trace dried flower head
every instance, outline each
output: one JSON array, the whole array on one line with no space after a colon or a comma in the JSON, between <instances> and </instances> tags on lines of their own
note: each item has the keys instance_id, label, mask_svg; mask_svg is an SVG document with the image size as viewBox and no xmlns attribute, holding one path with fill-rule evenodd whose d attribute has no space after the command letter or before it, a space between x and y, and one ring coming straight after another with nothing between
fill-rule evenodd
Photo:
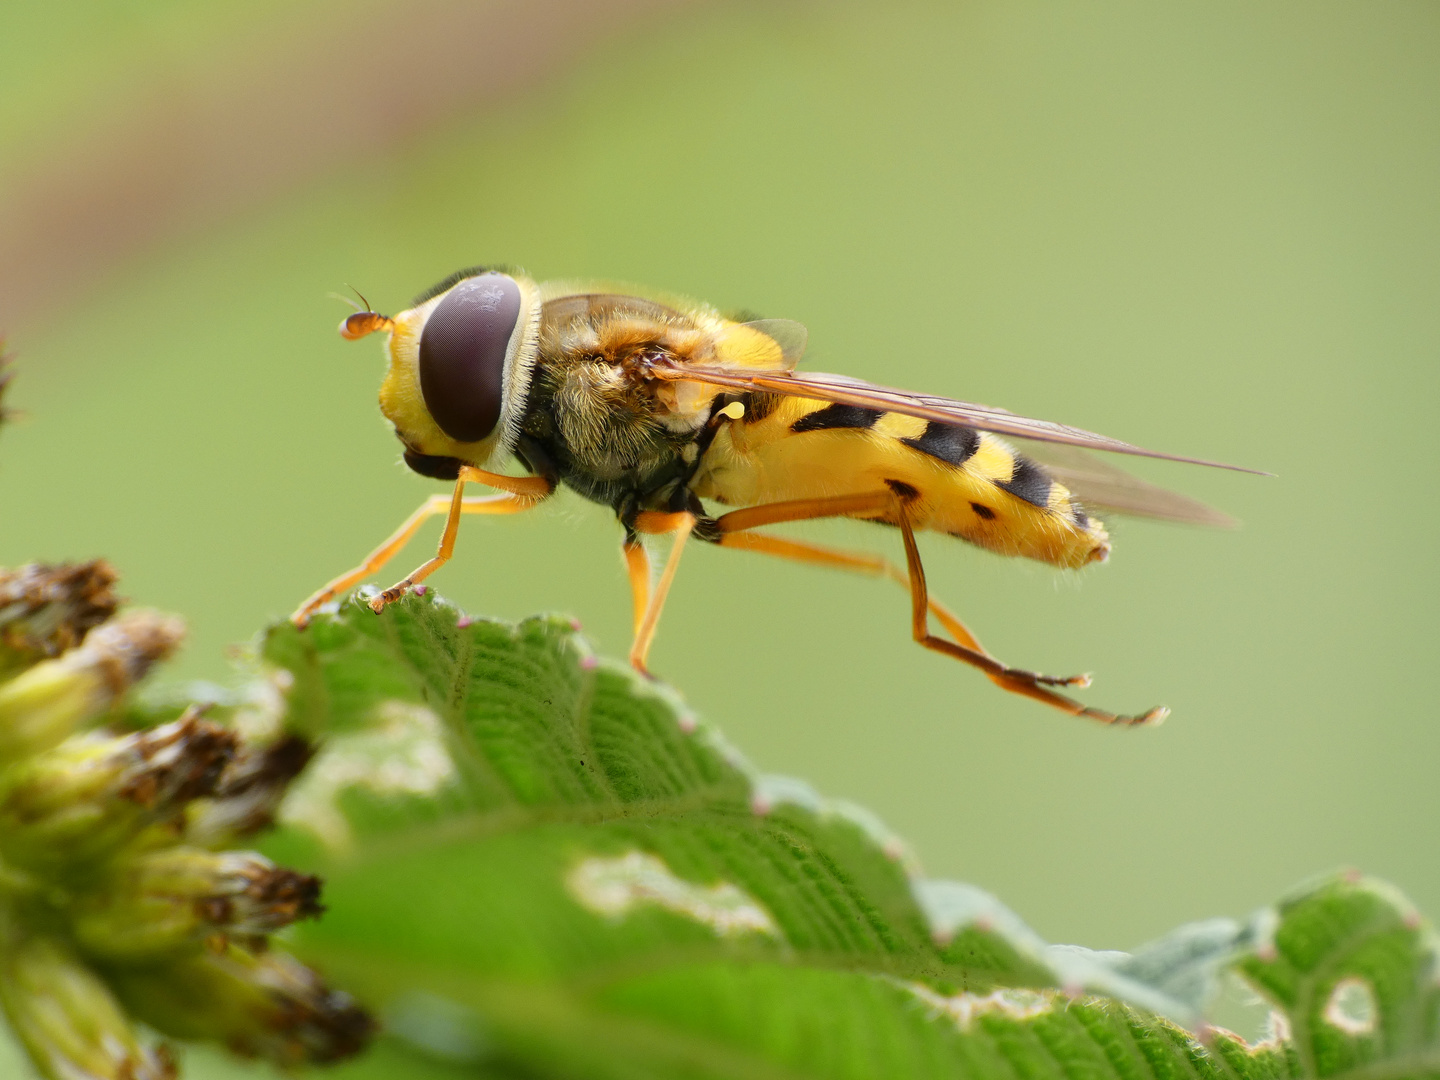
<instances>
[{"instance_id":1,"label":"dried flower head","mask_svg":"<svg viewBox=\"0 0 1440 1080\"><path fill-rule=\"evenodd\" d=\"M252 835L273 824L275 813L290 783L312 759L315 748L309 741L297 735L285 734L266 746L245 746L224 771L211 798L192 803L186 837L193 844L214 848Z\"/></svg>"},{"instance_id":2,"label":"dried flower head","mask_svg":"<svg viewBox=\"0 0 1440 1080\"><path fill-rule=\"evenodd\" d=\"M221 949L195 952L168 965L127 967L115 980L116 991L136 1016L160 1029L191 1038L215 1040L246 1056L261 1057L285 1066L336 1061L359 1052L375 1031L375 1020L351 998L325 985L312 970L279 950L258 951L232 940Z\"/></svg>"},{"instance_id":3,"label":"dried flower head","mask_svg":"<svg viewBox=\"0 0 1440 1080\"><path fill-rule=\"evenodd\" d=\"M52 749L11 766L0 783L0 854L10 863L32 869L71 867L105 858L152 825L178 818L191 801L210 793L236 750L237 740L232 732L200 718L194 709L176 721L157 728L121 736L102 731L79 733Z\"/></svg>"},{"instance_id":4,"label":"dried flower head","mask_svg":"<svg viewBox=\"0 0 1440 1080\"><path fill-rule=\"evenodd\" d=\"M0 668L23 666L40 658L53 657L82 643L87 633L113 616L119 601L113 590L117 575L108 562L98 559L83 563L54 565L30 564L13 571L0 569Z\"/></svg>"},{"instance_id":5,"label":"dried flower head","mask_svg":"<svg viewBox=\"0 0 1440 1080\"><path fill-rule=\"evenodd\" d=\"M210 1039L286 1066L340 1059L363 1049L375 1026L365 1009L269 942L268 934L321 913L319 878L276 865L256 852L222 849L268 824L288 785L311 758L309 742L281 732L263 746L246 745L235 730L189 709L173 721L141 730L115 730L129 690L178 646L184 630L178 619L143 611L115 617L114 572L101 561L81 565L0 570L0 1011L44 1080L176 1080L172 1055L139 1037L135 1019L173 1037Z\"/></svg>"},{"instance_id":6,"label":"dried flower head","mask_svg":"<svg viewBox=\"0 0 1440 1080\"><path fill-rule=\"evenodd\" d=\"M0 763L55 747L78 728L101 721L127 691L157 662L171 654L184 636L183 621L151 612L135 612L109 620L89 632L81 644L52 659L30 666L0 686Z\"/></svg>"}]
</instances>

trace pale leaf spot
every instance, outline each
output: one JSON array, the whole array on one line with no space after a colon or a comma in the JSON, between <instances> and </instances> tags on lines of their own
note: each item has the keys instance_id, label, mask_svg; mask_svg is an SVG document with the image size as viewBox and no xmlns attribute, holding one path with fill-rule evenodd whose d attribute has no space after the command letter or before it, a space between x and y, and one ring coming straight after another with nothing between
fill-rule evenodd
<instances>
[{"instance_id":1,"label":"pale leaf spot","mask_svg":"<svg viewBox=\"0 0 1440 1080\"><path fill-rule=\"evenodd\" d=\"M1368 1035L1375 1031L1378 1019L1378 1008L1372 989L1366 980L1354 976L1337 981L1321 1014L1327 1023L1352 1036Z\"/></svg>"},{"instance_id":2,"label":"pale leaf spot","mask_svg":"<svg viewBox=\"0 0 1440 1080\"><path fill-rule=\"evenodd\" d=\"M290 671L276 668L250 683L243 692L243 698L231 716L231 724L244 741L266 742L277 738L281 733L288 702L287 697L294 684L294 676Z\"/></svg>"},{"instance_id":3,"label":"pale leaf spot","mask_svg":"<svg viewBox=\"0 0 1440 1080\"><path fill-rule=\"evenodd\" d=\"M632 851L616 858L592 857L581 861L566 877L567 888L581 905L602 916L618 920L639 905L653 905L706 925L724 938L754 932L778 938L781 933L771 917L760 904L730 882L701 885L678 878L660 858L639 851Z\"/></svg>"},{"instance_id":4,"label":"pale leaf spot","mask_svg":"<svg viewBox=\"0 0 1440 1080\"><path fill-rule=\"evenodd\" d=\"M1053 1011L1055 1004L1054 995L1022 988L1002 988L985 995L964 992L950 996L944 996L919 983L901 983L904 987L929 1008L935 1017L944 1016L952 1020L961 1031L968 1031L977 1017L984 1015L997 1015L1018 1021L1028 1021Z\"/></svg>"},{"instance_id":5,"label":"pale leaf spot","mask_svg":"<svg viewBox=\"0 0 1440 1080\"><path fill-rule=\"evenodd\" d=\"M382 703L376 710L374 723L363 731L329 737L320 753L299 778L282 805L279 817L284 823L308 829L333 849L345 849L354 841L349 824L337 803L343 791L360 787L379 795L427 796L433 794L454 780L456 770L444 744L441 720L424 706L392 700Z\"/></svg>"},{"instance_id":6,"label":"pale leaf spot","mask_svg":"<svg viewBox=\"0 0 1440 1080\"><path fill-rule=\"evenodd\" d=\"M1279 1049L1292 1040L1293 1036L1292 1029L1288 1018L1283 1012L1272 1010L1267 1017L1261 1040L1252 1049L1257 1051L1264 1049L1270 1050Z\"/></svg>"},{"instance_id":7,"label":"pale leaf spot","mask_svg":"<svg viewBox=\"0 0 1440 1080\"><path fill-rule=\"evenodd\" d=\"M477 1062L485 1057L489 1049L488 1040L477 1015L471 1010L449 999L421 991L408 991L386 1007L384 1022L386 1032L414 1045L443 1060L465 1064Z\"/></svg>"}]
</instances>

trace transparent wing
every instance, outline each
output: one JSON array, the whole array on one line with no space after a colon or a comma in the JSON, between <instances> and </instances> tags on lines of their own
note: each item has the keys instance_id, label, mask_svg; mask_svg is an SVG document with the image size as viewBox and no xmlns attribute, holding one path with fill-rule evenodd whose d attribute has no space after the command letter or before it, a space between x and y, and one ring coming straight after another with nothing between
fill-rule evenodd
<instances>
[{"instance_id":1,"label":"transparent wing","mask_svg":"<svg viewBox=\"0 0 1440 1080\"><path fill-rule=\"evenodd\" d=\"M616 314L632 314L664 320L681 318L681 313L676 309L651 298L627 294L599 292L572 292L547 300L544 305L546 317L553 321L563 322L575 319L601 317Z\"/></svg>"},{"instance_id":2,"label":"transparent wing","mask_svg":"<svg viewBox=\"0 0 1440 1080\"><path fill-rule=\"evenodd\" d=\"M675 360L660 360L651 365L652 376L672 380L690 380L737 390L771 392L906 414L934 422L959 425L1035 441L1188 463L1263 475L1271 475L1259 470L1150 450L1089 431L1054 422L1017 415L1006 410L878 385L841 375L773 370L767 371L693 364Z\"/></svg>"},{"instance_id":3,"label":"transparent wing","mask_svg":"<svg viewBox=\"0 0 1440 1080\"><path fill-rule=\"evenodd\" d=\"M808 342L808 329L800 322L787 319L761 319L750 321L744 324L765 334L780 345L787 370L794 367L804 355Z\"/></svg>"},{"instance_id":4,"label":"transparent wing","mask_svg":"<svg viewBox=\"0 0 1440 1080\"><path fill-rule=\"evenodd\" d=\"M1071 446L1042 443L1027 439L1015 439L1018 448L1043 465L1046 471L1076 496L1086 509L1143 517L1185 524L1234 529L1238 524L1236 519L1200 501L1143 480L1087 452Z\"/></svg>"}]
</instances>

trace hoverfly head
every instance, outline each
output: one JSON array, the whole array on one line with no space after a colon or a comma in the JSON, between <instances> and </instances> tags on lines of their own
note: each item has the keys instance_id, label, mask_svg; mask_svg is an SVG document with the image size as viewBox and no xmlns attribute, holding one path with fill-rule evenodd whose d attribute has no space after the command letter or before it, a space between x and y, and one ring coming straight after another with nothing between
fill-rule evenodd
<instances>
[{"instance_id":1,"label":"hoverfly head","mask_svg":"<svg viewBox=\"0 0 1440 1080\"><path fill-rule=\"evenodd\" d=\"M460 275L390 321L390 368L380 393L381 410L394 425L401 439L419 458L446 458L481 466L513 449L522 419L538 346L540 305L539 288L525 276L490 270L476 271ZM434 470L415 470L434 476Z\"/></svg>"}]
</instances>

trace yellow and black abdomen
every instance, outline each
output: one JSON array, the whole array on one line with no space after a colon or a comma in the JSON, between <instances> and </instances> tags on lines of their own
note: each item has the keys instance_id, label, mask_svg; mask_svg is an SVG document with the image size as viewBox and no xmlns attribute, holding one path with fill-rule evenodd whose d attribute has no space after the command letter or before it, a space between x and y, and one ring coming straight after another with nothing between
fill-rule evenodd
<instances>
[{"instance_id":1,"label":"yellow and black abdomen","mask_svg":"<svg viewBox=\"0 0 1440 1080\"><path fill-rule=\"evenodd\" d=\"M1110 549L1104 525L1088 516L1062 485L995 435L960 426L935 423L900 414L803 398L779 397L754 400L745 417L723 424L690 486L699 495L734 507L907 487L917 493L907 508L914 527L946 533L1000 554L1023 556L1070 569L1106 558Z\"/></svg>"}]
</instances>

